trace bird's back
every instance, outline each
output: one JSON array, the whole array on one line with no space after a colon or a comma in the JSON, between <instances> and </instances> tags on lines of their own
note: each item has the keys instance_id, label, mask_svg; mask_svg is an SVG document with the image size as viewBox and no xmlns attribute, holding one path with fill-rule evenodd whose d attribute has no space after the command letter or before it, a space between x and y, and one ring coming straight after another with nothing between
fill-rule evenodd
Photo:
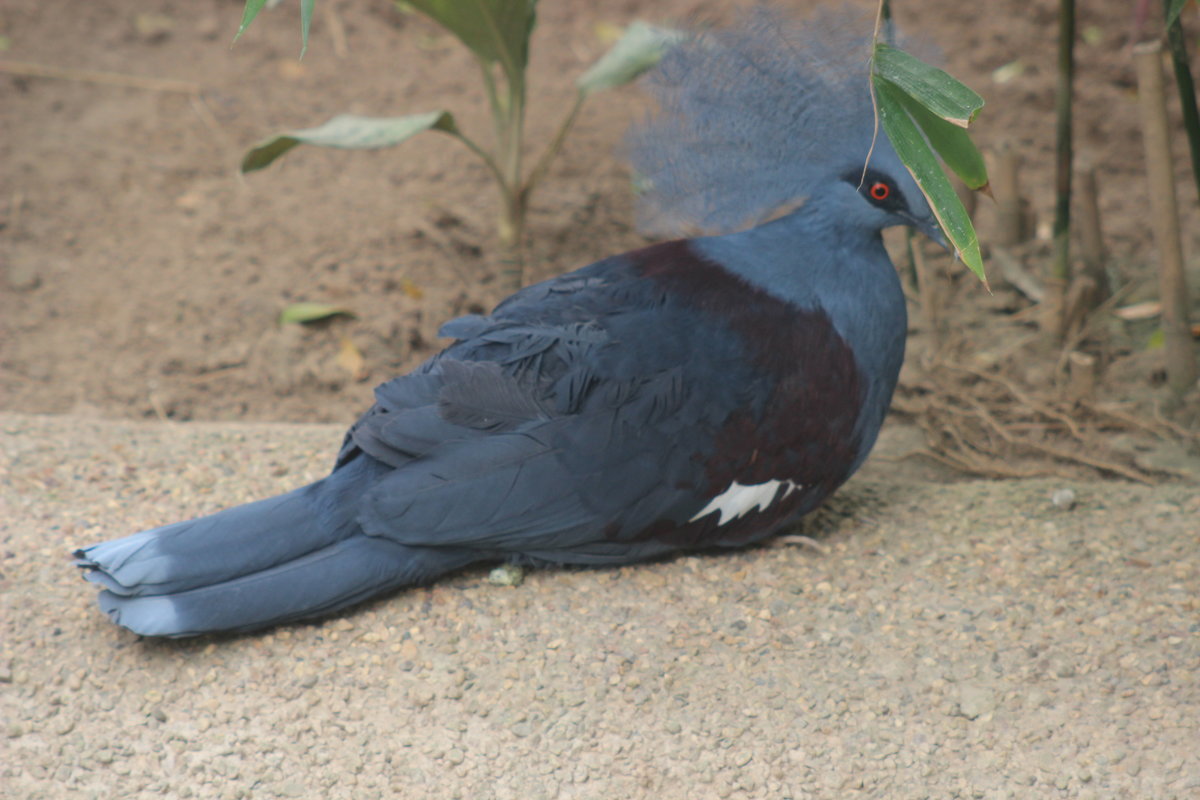
<instances>
[{"instance_id":1,"label":"bird's back","mask_svg":"<svg viewBox=\"0 0 1200 800\"><path fill-rule=\"evenodd\" d=\"M490 315L456 319L443 332L459 339L419 371L380 387L377 405L352 429L341 460L362 452L390 463L396 471L368 495L363 517L367 532L415 545L464 544L558 562L625 561L680 547L742 544L768 535L784 522L811 509L850 476L877 432L862 421L868 397L890 397L894 376L867 373L830 315L818 305L803 309L703 255L694 243L682 239L607 260L521 292ZM441 511L462 504L474 510L447 517ZM876 309L874 316L895 316L894 309ZM438 508L433 521L424 512Z\"/></svg>"}]
</instances>

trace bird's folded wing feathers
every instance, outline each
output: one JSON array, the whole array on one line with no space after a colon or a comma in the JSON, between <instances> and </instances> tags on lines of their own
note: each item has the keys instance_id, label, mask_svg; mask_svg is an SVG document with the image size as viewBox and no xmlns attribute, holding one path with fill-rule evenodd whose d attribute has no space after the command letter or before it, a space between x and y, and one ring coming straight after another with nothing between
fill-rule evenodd
<instances>
[{"instance_id":1,"label":"bird's folded wing feathers","mask_svg":"<svg viewBox=\"0 0 1200 800\"><path fill-rule=\"evenodd\" d=\"M706 442L731 408L686 388L677 353L632 362L626 357L614 367L603 352L615 336L613 326L588 312L593 293L605 291L606 283L593 277L567 287L530 287L541 295L538 319L526 319L519 302L492 317L470 316L449 323L442 331L460 340L413 375L399 378L377 389L377 406L354 426L347 442L396 468L366 494L359 520L367 533L410 545L465 545L500 550L552 552L593 540L603 527L617 540L665 517L684 518L696 503L701 468L694 457L699 442ZM617 327L620 337L661 337L663 316L626 313Z\"/></svg>"},{"instance_id":2,"label":"bird's folded wing feathers","mask_svg":"<svg viewBox=\"0 0 1200 800\"><path fill-rule=\"evenodd\" d=\"M567 551L597 539L597 530L608 529L615 541L636 532L682 505L694 506L696 493L686 488L687 481L666 482L663 475L691 471L688 452L651 433L639 447L615 449L588 446L612 438L619 411L614 409L573 419L563 417L440 450L422 461L420 469L396 469L367 494L358 520L368 534L385 537L406 545L446 546L463 545L500 551L531 552ZM591 461L579 455L579 448L593 455Z\"/></svg>"},{"instance_id":3,"label":"bird's folded wing feathers","mask_svg":"<svg viewBox=\"0 0 1200 800\"><path fill-rule=\"evenodd\" d=\"M411 545L465 545L502 550L551 550L574 546L608 524L617 536L621 530L632 532L673 511L681 503L694 503L697 466L687 445L700 437L681 435L686 415L676 415L685 397L676 368L642 380L605 383L603 390L588 392L585 406L566 414L553 410L553 394L538 396L534 387L504 372L496 362L445 362L441 372L445 381L434 405L386 414L386 423L372 428L369 449L424 449L420 457L386 475L365 497L359 520L366 532ZM569 376L562 376L554 384L570 383Z\"/></svg>"}]
</instances>

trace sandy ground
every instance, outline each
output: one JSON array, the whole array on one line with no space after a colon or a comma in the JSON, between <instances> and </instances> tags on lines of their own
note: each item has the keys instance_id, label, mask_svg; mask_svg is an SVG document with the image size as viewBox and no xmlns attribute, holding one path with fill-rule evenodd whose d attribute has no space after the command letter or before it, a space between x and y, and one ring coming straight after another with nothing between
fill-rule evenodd
<instances>
[{"instance_id":1,"label":"sandy ground","mask_svg":"<svg viewBox=\"0 0 1200 800\"><path fill-rule=\"evenodd\" d=\"M168 642L143 641L107 623L68 561L68 548L293 487L325 471L342 432L327 426L138 423L0 414L0 795L6 798L303 797L555 798L864 797L893 798L1183 798L1200 796L1200 498L1190 485L1150 489L1117 483L1073 484L1075 509L1056 508L1048 498L1060 482L914 482L887 438L868 466L806 530L826 548L776 547L603 571L534 572L520 588L492 586L481 569L365 606L345 617L251 637Z\"/></svg>"}]
</instances>

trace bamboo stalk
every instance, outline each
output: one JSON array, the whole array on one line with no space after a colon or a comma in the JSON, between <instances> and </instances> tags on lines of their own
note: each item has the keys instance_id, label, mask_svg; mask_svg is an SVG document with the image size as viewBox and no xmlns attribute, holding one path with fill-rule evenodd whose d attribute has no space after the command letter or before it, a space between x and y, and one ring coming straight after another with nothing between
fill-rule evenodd
<instances>
[{"instance_id":1,"label":"bamboo stalk","mask_svg":"<svg viewBox=\"0 0 1200 800\"><path fill-rule=\"evenodd\" d=\"M1072 100L1074 61L1075 19L1075 0L1060 0L1059 13L1058 65L1056 91L1056 204L1053 231L1054 253L1051 276L1048 286L1048 299L1042 321L1042 329L1056 342L1061 341L1064 331L1062 296L1070 273L1070 214L1072 181Z\"/></svg>"},{"instance_id":2,"label":"bamboo stalk","mask_svg":"<svg viewBox=\"0 0 1200 800\"><path fill-rule=\"evenodd\" d=\"M1069 401L1073 403L1093 400L1095 395L1097 376L1097 359L1093 355L1078 351L1072 351L1068 357L1068 383L1066 389L1066 394Z\"/></svg>"},{"instance_id":3,"label":"bamboo stalk","mask_svg":"<svg viewBox=\"0 0 1200 800\"><path fill-rule=\"evenodd\" d=\"M1024 215L1019 178L1019 165L1017 155L1010 145L1005 143L994 153L992 166L989 170L992 186L997 205L997 227L995 244L1006 247L1011 247L1020 243L1024 238Z\"/></svg>"},{"instance_id":4,"label":"bamboo stalk","mask_svg":"<svg viewBox=\"0 0 1200 800\"><path fill-rule=\"evenodd\" d=\"M1191 74L1181 20L1177 17L1168 28L1168 40L1182 109L1184 126L1189 144L1193 174L1198 194L1200 192L1200 112L1197 108L1196 90Z\"/></svg>"},{"instance_id":5,"label":"bamboo stalk","mask_svg":"<svg viewBox=\"0 0 1200 800\"><path fill-rule=\"evenodd\" d=\"M1079 227L1084 273L1094 282L1096 290L1093 300L1097 304L1104 302L1110 294L1110 288L1105 267L1106 257L1101 224L1096 173L1094 168L1088 167L1079 174L1079 189L1077 193L1079 201Z\"/></svg>"},{"instance_id":6,"label":"bamboo stalk","mask_svg":"<svg viewBox=\"0 0 1200 800\"><path fill-rule=\"evenodd\" d=\"M1075 26L1075 0L1060 0L1058 55L1058 69L1056 91L1056 211L1054 225L1055 255L1054 276L1065 281L1069 275L1069 250L1070 206L1072 183L1072 108Z\"/></svg>"},{"instance_id":7,"label":"bamboo stalk","mask_svg":"<svg viewBox=\"0 0 1200 800\"><path fill-rule=\"evenodd\" d=\"M1137 73L1154 234L1159 248L1159 280L1168 385L1174 398L1179 400L1194 387L1197 379L1197 365L1188 318L1188 297L1183 262L1162 68L1162 45L1158 40L1135 45L1133 49Z\"/></svg>"}]
</instances>

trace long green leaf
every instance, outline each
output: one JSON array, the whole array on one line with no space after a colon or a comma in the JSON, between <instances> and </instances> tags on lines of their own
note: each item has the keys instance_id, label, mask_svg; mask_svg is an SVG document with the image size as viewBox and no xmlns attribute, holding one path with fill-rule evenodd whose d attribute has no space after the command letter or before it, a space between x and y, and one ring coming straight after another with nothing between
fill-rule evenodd
<instances>
[{"instance_id":1,"label":"long green leaf","mask_svg":"<svg viewBox=\"0 0 1200 800\"><path fill-rule=\"evenodd\" d=\"M376 149L395 145L419 133L429 130L438 130L461 138L452 115L444 110L422 114L380 118L341 114L318 127L284 132L257 144L243 158L241 172L248 172L264 168L293 148L301 144L347 149Z\"/></svg>"},{"instance_id":2,"label":"long green leaf","mask_svg":"<svg viewBox=\"0 0 1200 800\"><path fill-rule=\"evenodd\" d=\"M923 132L944 163L972 190L984 189L989 182L983 157L966 130L942 119L930 111L896 85L882 79L877 79L876 87L886 83Z\"/></svg>"},{"instance_id":3,"label":"long green leaf","mask_svg":"<svg viewBox=\"0 0 1200 800\"><path fill-rule=\"evenodd\" d=\"M576 80L576 86L584 95L627 84L657 64L670 46L682 39L685 34L675 30L654 26L638 21L633 21L613 47Z\"/></svg>"},{"instance_id":4,"label":"long green leaf","mask_svg":"<svg viewBox=\"0 0 1200 800\"><path fill-rule=\"evenodd\" d=\"M519 79L528 62L529 42L534 25L536 12L536 0L407 0L408 4L430 17L455 35L479 59L488 64L499 63L510 81Z\"/></svg>"},{"instance_id":5,"label":"long green leaf","mask_svg":"<svg viewBox=\"0 0 1200 800\"><path fill-rule=\"evenodd\" d=\"M927 64L902 51L882 43L875 45L874 70L875 76L890 81L942 119L964 128L972 121L985 102L978 94L942 70Z\"/></svg>"},{"instance_id":6,"label":"long green leaf","mask_svg":"<svg viewBox=\"0 0 1200 800\"><path fill-rule=\"evenodd\" d=\"M903 94L887 81L876 81L875 91L881 123L894 148L927 198L940 226L964 262L986 285L987 281L978 240L970 219L941 168L936 156L919 128L905 109Z\"/></svg>"},{"instance_id":7,"label":"long green leaf","mask_svg":"<svg viewBox=\"0 0 1200 800\"><path fill-rule=\"evenodd\" d=\"M265 5L266 0L246 0L243 12L243 18L234 39L235 43L245 31Z\"/></svg>"},{"instance_id":8,"label":"long green leaf","mask_svg":"<svg viewBox=\"0 0 1200 800\"><path fill-rule=\"evenodd\" d=\"M1166 14L1166 26L1170 27L1180 15L1188 0L1170 0Z\"/></svg>"},{"instance_id":9,"label":"long green leaf","mask_svg":"<svg viewBox=\"0 0 1200 800\"><path fill-rule=\"evenodd\" d=\"M300 56L301 60L306 52L311 24L311 20L314 8L315 0L301 0L300 5L301 17L302 47Z\"/></svg>"}]
</instances>

